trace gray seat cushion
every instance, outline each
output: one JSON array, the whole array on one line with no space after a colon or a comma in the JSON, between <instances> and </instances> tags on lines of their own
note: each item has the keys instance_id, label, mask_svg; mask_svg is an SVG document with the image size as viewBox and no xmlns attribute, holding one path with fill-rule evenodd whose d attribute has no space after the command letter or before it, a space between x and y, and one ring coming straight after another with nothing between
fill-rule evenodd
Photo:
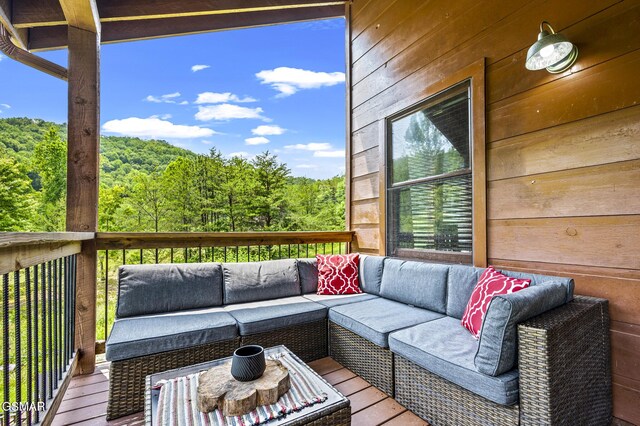
<instances>
[{"instance_id":1,"label":"gray seat cushion","mask_svg":"<svg viewBox=\"0 0 640 426\"><path fill-rule=\"evenodd\" d=\"M237 263L226 263L222 264L224 279L224 305L280 298L301 295L301 290L296 259L286 259L269 261Z\"/></svg>"},{"instance_id":2,"label":"gray seat cushion","mask_svg":"<svg viewBox=\"0 0 640 426\"><path fill-rule=\"evenodd\" d=\"M444 314L446 310L447 285L448 265L442 265L387 258L384 262L380 295L386 298Z\"/></svg>"},{"instance_id":3,"label":"gray seat cushion","mask_svg":"<svg viewBox=\"0 0 640 426\"><path fill-rule=\"evenodd\" d=\"M119 268L119 290L116 314L116 318L123 318L149 314L164 313L188 309L196 309L222 305L222 272L220 263L201 263L193 264L124 265Z\"/></svg>"},{"instance_id":4,"label":"gray seat cushion","mask_svg":"<svg viewBox=\"0 0 640 426\"><path fill-rule=\"evenodd\" d=\"M485 268L479 268L461 265L450 265L447 280L447 302L446 315L452 317L461 319L465 310L472 293L479 279Z\"/></svg>"},{"instance_id":5,"label":"gray seat cushion","mask_svg":"<svg viewBox=\"0 0 640 426\"><path fill-rule=\"evenodd\" d=\"M240 334L244 336L259 333L266 332L310 322L315 322L325 319L327 314L327 307L309 300L301 296L224 306L225 311L231 314L237 321Z\"/></svg>"},{"instance_id":6,"label":"gray seat cushion","mask_svg":"<svg viewBox=\"0 0 640 426\"><path fill-rule=\"evenodd\" d=\"M504 270L499 270L504 274L511 277L522 279L530 279L531 281L530 286L533 286L549 284L557 284L562 285L565 290L565 301L567 303L573 299L573 293L575 285L572 278L565 277L551 276Z\"/></svg>"},{"instance_id":7,"label":"gray seat cushion","mask_svg":"<svg viewBox=\"0 0 640 426\"><path fill-rule=\"evenodd\" d=\"M378 298L379 297L372 294L363 293L361 294L333 295L329 295L307 294L302 297L323 305L329 308L337 306L369 300Z\"/></svg>"},{"instance_id":8,"label":"gray seat cushion","mask_svg":"<svg viewBox=\"0 0 640 426\"><path fill-rule=\"evenodd\" d=\"M116 320L111 331L106 347L106 358L110 361L115 361L127 359L226 340L232 339L238 336L236 323L235 319L220 307L206 309L194 310L126 318Z\"/></svg>"},{"instance_id":9,"label":"gray seat cushion","mask_svg":"<svg viewBox=\"0 0 640 426\"><path fill-rule=\"evenodd\" d=\"M317 291L318 279L317 260L314 258L302 258L297 260L297 265L299 276L302 293L303 294L315 293Z\"/></svg>"},{"instance_id":10,"label":"gray seat cushion","mask_svg":"<svg viewBox=\"0 0 640 426\"><path fill-rule=\"evenodd\" d=\"M419 308L409 306L405 304L382 298L377 298L370 300L334 307L329 310L329 320L359 335L384 348L388 347L388 336L391 332L442 317L442 314Z\"/></svg>"},{"instance_id":11,"label":"gray seat cushion","mask_svg":"<svg viewBox=\"0 0 640 426\"><path fill-rule=\"evenodd\" d=\"M386 257L380 256L373 256L360 254L359 263L359 284L362 291L379 296L383 271L384 261Z\"/></svg>"},{"instance_id":12,"label":"gray seat cushion","mask_svg":"<svg viewBox=\"0 0 640 426\"><path fill-rule=\"evenodd\" d=\"M496 376L512 369L516 366L517 354L517 324L564 304L566 299L566 287L560 283L547 282L543 285L535 285L510 294L498 295L492 298L484 318L480 334L478 349L474 360L474 364L477 370L485 374Z\"/></svg>"},{"instance_id":13,"label":"gray seat cushion","mask_svg":"<svg viewBox=\"0 0 640 426\"><path fill-rule=\"evenodd\" d=\"M444 317L439 319L392 333L389 338L390 349L394 353L445 379L479 395L499 404L510 405L517 402L519 393L518 374L517 370L513 370L498 376L489 376L476 371L474 365L474 358L477 348L477 342L469 332L463 328L458 319L450 317Z\"/></svg>"}]
</instances>

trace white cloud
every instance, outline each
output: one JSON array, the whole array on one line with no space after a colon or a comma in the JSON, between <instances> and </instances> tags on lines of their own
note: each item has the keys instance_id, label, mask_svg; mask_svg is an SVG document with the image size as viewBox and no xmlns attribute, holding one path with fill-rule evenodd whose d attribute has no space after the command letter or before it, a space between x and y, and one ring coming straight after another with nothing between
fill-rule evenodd
<instances>
[{"instance_id":1,"label":"white cloud","mask_svg":"<svg viewBox=\"0 0 640 426\"><path fill-rule=\"evenodd\" d=\"M261 136L272 135L281 135L287 131L283 128L277 125L261 125L251 130L252 134Z\"/></svg>"},{"instance_id":2,"label":"white cloud","mask_svg":"<svg viewBox=\"0 0 640 426\"><path fill-rule=\"evenodd\" d=\"M227 158L231 158L235 157L244 158L249 160L255 157L247 152L243 151L239 151L241 152L234 152L227 155Z\"/></svg>"},{"instance_id":3,"label":"white cloud","mask_svg":"<svg viewBox=\"0 0 640 426\"><path fill-rule=\"evenodd\" d=\"M317 165L309 164L299 164L295 166L294 167L294 168L307 169L315 169L319 167Z\"/></svg>"},{"instance_id":4,"label":"white cloud","mask_svg":"<svg viewBox=\"0 0 640 426\"><path fill-rule=\"evenodd\" d=\"M268 138L260 136L258 137L253 137L245 139L246 144L249 145L258 145L270 143Z\"/></svg>"},{"instance_id":5,"label":"white cloud","mask_svg":"<svg viewBox=\"0 0 640 426\"><path fill-rule=\"evenodd\" d=\"M307 143L309 144L304 144L286 145L285 148L288 149L302 150L311 151L327 151L332 149L331 144L327 143Z\"/></svg>"},{"instance_id":6,"label":"white cloud","mask_svg":"<svg viewBox=\"0 0 640 426\"><path fill-rule=\"evenodd\" d=\"M203 140L200 142L206 145L210 145L214 142L206 140Z\"/></svg>"},{"instance_id":7,"label":"white cloud","mask_svg":"<svg viewBox=\"0 0 640 426\"><path fill-rule=\"evenodd\" d=\"M197 126L179 125L174 124L168 121L157 118L145 118L132 117L124 119L107 121L102 127L104 132L136 137L151 138L184 139L207 137L217 134L214 130Z\"/></svg>"},{"instance_id":8,"label":"white cloud","mask_svg":"<svg viewBox=\"0 0 640 426\"><path fill-rule=\"evenodd\" d=\"M189 102L185 100L180 102L179 101L179 105L188 105L189 103Z\"/></svg>"},{"instance_id":9,"label":"white cloud","mask_svg":"<svg viewBox=\"0 0 640 426\"><path fill-rule=\"evenodd\" d=\"M313 156L315 157L336 158L344 158L345 156L345 150L335 150L333 151L318 151L314 152Z\"/></svg>"},{"instance_id":10,"label":"white cloud","mask_svg":"<svg viewBox=\"0 0 640 426\"><path fill-rule=\"evenodd\" d=\"M158 118L162 120L166 120L172 118L172 115L170 114L161 114L159 115L153 115L148 118L152 119L156 119Z\"/></svg>"},{"instance_id":11,"label":"white cloud","mask_svg":"<svg viewBox=\"0 0 640 426\"><path fill-rule=\"evenodd\" d=\"M194 65L191 67L191 71L193 72L197 72L205 69L210 68L210 65L209 65L197 64L199 65Z\"/></svg>"},{"instance_id":12,"label":"white cloud","mask_svg":"<svg viewBox=\"0 0 640 426\"><path fill-rule=\"evenodd\" d=\"M5 103L1 104L0 105L0 106L4 108L5 109L9 109L12 107L8 104Z\"/></svg>"},{"instance_id":13,"label":"white cloud","mask_svg":"<svg viewBox=\"0 0 640 426\"><path fill-rule=\"evenodd\" d=\"M248 108L226 103L215 105L199 106L195 118L200 121L211 121L209 120L225 121L233 119L260 119L264 121L271 121L262 115L263 109L259 107L255 108Z\"/></svg>"},{"instance_id":14,"label":"white cloud","mask_svg":"<svg viewBox=\"0 0 640 426\"><path fill-rule=\"evenodd\" d=\"M5 56L1 54L0 55L0 61L2 61L3 60Z\"/></svg>"},{"instance_id":15,"label":"white cloud","mask_svg":"<svg viewBox=\"0 0 640 426\"><path fill-rule=\"evenodd\" d=\"M229 92L222 93L208 92L204 92L199 94L195 102L197 104L214 104L230 102L243 103L254 102L258 101L256 99L248 96L241 98L238 96Z\"/></svg>"},{"instance_id":16,"label":"white cloud","mask_svg":"<svg viewBox=\"0 0 640 426\"><path fill-rule=\"evenodd\" d=\"M148 102L157 103L169 103L174 104L178 102L174 99L181 96L181 92L175 92L173 93L165 94L160 96L148 95L144 100ZM185 102L187 101L182 101Z\"/></svg>"},{"instance_id":17,"label":"white cloud","mask_svg":"<svg viewBox=\"0 0 640 426\"><path fill-rule=\"evenodd\" d=\"M287 67L279 67L272 70L263 70L255 75L261 80L261 84L269 84L274 89L280 92L276 97L285 97L293 94L300 90L307 89L311 89L340 84L345 82L345 74L341 72L326 73Z\"/></svg>"}]
</instances>

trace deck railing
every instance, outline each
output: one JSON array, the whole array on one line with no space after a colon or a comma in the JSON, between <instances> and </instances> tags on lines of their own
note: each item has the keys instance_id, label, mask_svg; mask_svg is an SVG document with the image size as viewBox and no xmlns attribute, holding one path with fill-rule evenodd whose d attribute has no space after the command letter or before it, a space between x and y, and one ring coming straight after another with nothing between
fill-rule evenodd
<instances>
[{"instance_id":1,"label":"deck railing","mask_svg":"<svg viewBox=\"0 0 640 426\"><path fill-rule=\"evenodd\" d=\"M312 257L316 254L348 253L354 233L346 231L319 232L184 233L0 233L0 276L2 289L0 303L0 326L2 347L0 357L0 399L0 425L48 423L57 408L74 372L85 359L93 360L93 344L88 348L81 343L97 331L96 353L104 351L104 342L114 320L117 297L117 270L120 265L135 263L249 262L261 260ZM91 258L98 251L97 278L94 282L81 265ZM93 283L97 283L97 301L93 303Z\"/></svg>"},{"instance_id":2,"label":"deck railing","mask_svg":"<svg viewBox=\"0 0 640 426\"><path fill-rule=\"evenodd\" d=\"M0 274L2 281L1 317L2 347L2 380L0 387L2 402L0 420L3 425L18 424L31 424L43 421L46 413L60 401L56 396L60 390L64 390L75 365L75 300L77 255L81 250L81 240L93 238L93 234L77 233L1 233L0 238Z\"/></svg>"},{"instance_id":3,"label":"deck railing","mask_svg":"<svg viewBox=\"0 0 640 426\"><path fill-rule=\"evenodd\" d=\"M209 233L96 233L96 244L98 251L97 311L96 332L97 340L96 353L104 352L104 344L114 320L117 298L117 272L119 265L130 264L187 263L200 262L250 262L264 260L313 257L317 254L344 253L349 251L353 233L349 231L321 231L317 232L245 232Z\"/></svg>"}]
</instances>

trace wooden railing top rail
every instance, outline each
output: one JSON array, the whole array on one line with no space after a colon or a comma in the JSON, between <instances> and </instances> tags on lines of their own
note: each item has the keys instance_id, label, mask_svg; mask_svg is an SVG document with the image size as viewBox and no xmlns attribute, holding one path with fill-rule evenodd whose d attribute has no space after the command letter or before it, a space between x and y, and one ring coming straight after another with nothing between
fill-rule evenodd
<instances>
[{"instance_id":1,"label":"wooden railing top rail","mask_svg":"<svg viewBox=\"0 0 640 426\"><path fill-rule=\"evenodd\" d=\"M0 232L0 249L11 247L31 245L40 245L54 243L74 242L93 239L95 235L93 232Z\"/></svg>"},{"instance_id":2,"label":"wooden railing top rail","mask_svg":"<svg viewBox=\"0 0 640 426\"><path fill-rule=\"evenodd\" d=\"M102 250L127 249L144 249L210 247L260 245L328 243L352 242L354 231L305 231L303 232L181 232L157 233L96 233L96 248Z\"/></svg>"},{"instance_id":3,"label":"wooden railing top rail","mask_svg":"<svg viewBox=\"0 0 640 426\"><path fill-rule=\"evenodd\" d=\"M79 253L81 250L82 241L91 240L95 237L95 234L90 232L84 233L68 232L52 233L0 233L0 275L12 272L53 260Z\"/></svg>"}]
</instances>

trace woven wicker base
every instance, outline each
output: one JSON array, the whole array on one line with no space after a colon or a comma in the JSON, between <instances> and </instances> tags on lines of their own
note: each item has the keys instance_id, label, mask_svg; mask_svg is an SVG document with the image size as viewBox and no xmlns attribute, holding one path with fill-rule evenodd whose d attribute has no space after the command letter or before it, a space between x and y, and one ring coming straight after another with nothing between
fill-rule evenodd
<instances>
[{"instance_id":1,"label":"woven wicker base","mask_svg":"<svg viewBox=\"0 0 640 426\"><path fill-rule=\"evenodd\" d=\"M163 371L195 364L227 356L231 356L239 344L239 338L178 350L160 353L111 363L110 376L109 397L107 411L107 421L144 410L145 376Z\"/></svg>"},{"instance_id":2,"label":"woven wicker base","mask_svg":"<svg viewBox=\"0 0 640 426\"><path fill-rule=\"evenodd\" d=\"M329 324L329 336L330 356L345 367L351 370L390 396L394 396L393 361L393 354L387 349L383 348L356 334L330 321Z\"/></svg>"},{"instance_id":3,"label":"woven wicker base","mask_svg":"<svg viewBox=\"0 0 640 426\"><path fill-rule=\"evenodd\" d=\"M326 320L322 320L315 322L307 323L257 334L241 336L241 345L253 344L257 344L266 348L279 345L284 345L301 359L306 362L308 362L328 356L327 341L327 324Z\"/></svg>"},{"instance_id":4,"label":"woven wicker base","mask_svg":"<svg viewBox=\"0 0 640 426\"><path fill-rule=\"evenodd\" d=\"M608 305L606 300L579 296L573 301L559 308L552 310L519 325L519 355L521 420L522 424L560 424L607 425L611 423L612 410Z\"/></svg>"},{"instance_id":5,"label":"woven wicker base","mask_svg":"<svg viewBox=\"0 0 640 426\"><path fill-rule=\"evenodd\" d=\"M395 355L395 382L396 400L405 407L435 426L445 425L478 426L494 425L499 426L519 425L519 406L505 406L494 403L433 374L398 355Z\"/></svg>"}]
</instances>

